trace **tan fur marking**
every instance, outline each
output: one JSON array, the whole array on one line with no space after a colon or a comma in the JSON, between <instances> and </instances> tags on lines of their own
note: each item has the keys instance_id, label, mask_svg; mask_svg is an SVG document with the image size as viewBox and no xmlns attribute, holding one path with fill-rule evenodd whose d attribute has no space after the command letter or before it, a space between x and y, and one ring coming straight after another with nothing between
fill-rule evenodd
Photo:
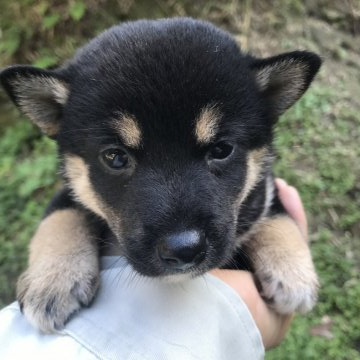
<instances>
[{"instance_id":1,"label":"tan fur marking","mask_svg":"<svg viewBox=\"0 0 360 360\"><path fill-rule=\"evenodd\" d=\"M295 311L305 312L310 310L314 304L316 300L318 285L317 278L312 261L310 250L299 229L292 219L285 215L261 220L255 227L252 238L245 245L250 256L253 262L256 275L262 285L263 296L274 301L273 307L280 313L291 313Z\"/></svg>"},{"instance_id":2,"label":"tan fur marking","mask_svg":"<svg viewBox=\"0 0 360 360\"><path fill-rule=\"evenodd\" d=\"M214 106L210 106L208 105L202 109L196 121L195 129L195 133L196 139L199 144L207 144L211 142L216 135L218 128L218 126L221 115L218 109Z\"/></svg>"},{"instance_id":3,"label":"tan fur marking","mask_svg":"<svg viewBox=\"0 0 360 360\"><path fill-rule=\"evenodd\" d=\"M138 148L141 143L141 138L142 136L140 128L136 119L134 116L127 114L120 114L119 118L113 120L113 128L117 131L125 145L134 148Z\"/></svg>"},{"instance_id":4,"label":"tan fur marking","mask_svg":"<svg viewBox=\"0 0 360 360\"><path fill-rule=\"evenodd\" d=\"M35 264L38 259L49 256L74 255L83 252L84 250L89 251L88 247L92 240L92 237L89 231L84 214L75 209L65 209L63 210L57 210L45 218L40 224L30 244L30 250L29 261L30 265Z\"/></svg>"},{"instance_id":5,"label":"tan fur marking","mask_svg":"<svg viewBox=\"0 0 360 360\"><path fill-rule=\"evenodd\" d=\"M82 158L74 155L66 155L64 160L65 167L65 171L68 179L70 183L71 188L78 201L101 217L105 219L107 218L103 210L105 207L102 203L92 186L92 185L89 179L89 172L88 167Z\"/></svg>"},{"instance_id":6,"label":"tan fur marking","mask_svg":"<svg viewBox=\"0 0 360 360\"><path fill-rule=\"evenodd\" d=\"M279 216L265 219L256 225L256 234L252 242L256 247L258 255L260 251L264 251L264 254L273 256L274 264L278 260L284 259L284 256L289 256L289 250L292 254L290 255L301 260L305 254L309 254L309 250L308 246L295 222L287 216ZM275 254L271 254L273 250Z\"/></svg>"},{"instance_id":7,"label":"tan fur marking","mask_svg":"<svg viewBox=\"0 0 360 360\"><path fill-rule=\"evenodd\" d=\"M261 179L261 173L263 169L263 165L267 159L268 153L268 149L265 147L258 149L254 150L248 154L247 165L247 174L244 186L237 198L234 207L236 213L239 209L239 208L250 192Z\"/></svg>"}]
</instances>

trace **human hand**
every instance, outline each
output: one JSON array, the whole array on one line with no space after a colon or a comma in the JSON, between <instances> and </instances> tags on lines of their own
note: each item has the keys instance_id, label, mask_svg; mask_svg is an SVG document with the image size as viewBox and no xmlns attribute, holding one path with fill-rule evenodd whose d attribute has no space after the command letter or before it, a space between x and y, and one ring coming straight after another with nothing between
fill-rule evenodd
<instances>
[{"instance_id":1,"label":"human hand","mask_svg":"<svg viewBox=\"0 0 360 360\"><path fill-rule=\"evenodd\" d=\"M210 273L229 285L238 293L249 309L261 334L265 348L268 349L279 345L283 339L290 324L292 318L291 314L286 316L277 314L271 309L267 305L260 295L256 287L253 276L250 272L237 270L225 270L215 269ZM290 186L282 179L276 179L275 181L280 199L288 213L292 217L299 227L304 237L304 241L307 241L307 221L304 209L299 195L297 191L294 187Z\"/></svg>"},{"instance_id":2,"label":"human hand","mask_svg":"<svg viewBox=\"0 0 360 360\"><path fill-rule=\"evenodd\" d=\"M274 180L278 190L278 194L283 205L287 211L290 216L292 217L299 227L301 232L304 236L304 239L307 243L308 239L308 234L307 236L308 227L307 220L304 208L299 194L295 187L289 185L282 179L278 178Z\"/></svg>"}]
</instances>

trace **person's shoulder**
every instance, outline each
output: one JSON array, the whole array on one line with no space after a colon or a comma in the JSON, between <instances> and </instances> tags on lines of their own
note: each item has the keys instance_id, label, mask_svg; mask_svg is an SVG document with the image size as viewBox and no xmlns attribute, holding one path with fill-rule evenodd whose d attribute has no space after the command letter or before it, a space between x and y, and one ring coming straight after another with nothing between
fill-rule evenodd
<instances>
[{"instance_id":1,"label":"person's shoulder","mask_svg":"<svg viewBox=\"0 0 360 360\"><path fill-rule=\"evenodd\" d=\"M177 283L164 280L136 277L131 267L117 258L107 257L102 259L101 284L97 295L90 307L82 309L67 325L63 331L82 341L84 346L89 346L94 353L99 353L106 359L128 358L135 359L220 359L224 360L237 358L252 359L264 359L264 349L260 333L245 303L233 289L209 273L193 279L185 279Z\"/></svg>"},{"instance_id":2,"label":"person's shoulder","mask_svg":"<svg viewBox=\"0 0 360 360\"><path fill-rule=\"evenodd\" d=\"M117 258L109 257L102 260L101 284L96 297L91 305L74 314L64 328L56 334L48 335L40 333L28 322L21 312L17 303L13 303L0 312L0 359L23 359L30 354L38 359L118 359L128 358L140 360L149 359L228 359L240 358L249 359L262 359L265 355L259 331L245 304L235 291L220 280L209 274L177 284L138 278L133 282L134 274L131 268Z\"/></svg>"},{"instance_id":3,"label":"person's shoulder","mask_svg":"<svg viewBox=\"0 0 360 360\"><path fill-rule=\"evenodd\" d=\"M9 338L13 334L11 330L15 326L19 328L27 328L28 326L27 322L24 320L20 310L18 302L15 302L3 308L0 312L0 345L8 335Z\"/></svg>"},{"instance_id":4,"label":"person's shoulder","mask_svg":"<svg viewBox=\"0 0 360 360\"><path fill-rule=\"evenodd\" d=\"M66 335L54 334L43 334L33 327L26 319L21 312L18 303L15 302L0 310L0 359L9 360L23 359L29 357L29 355L33 356L38 360L51 358L55 360L59 359L98 359L98 357L90 352L72 337Z\"/></svg>"}]
</instances>

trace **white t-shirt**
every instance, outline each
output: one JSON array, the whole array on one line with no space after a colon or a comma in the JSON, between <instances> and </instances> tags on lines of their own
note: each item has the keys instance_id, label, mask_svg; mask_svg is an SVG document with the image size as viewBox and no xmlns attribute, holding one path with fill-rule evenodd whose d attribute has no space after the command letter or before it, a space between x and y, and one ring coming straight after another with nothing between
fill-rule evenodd
<instances>
[{"instance_id":1,"label":"white t-shirt","mask_svg":"<svg viewBox=\"0 0 360 360\"><path fill-rule=\"evenodd\" d=\"M17 303L10 304L0 312L0 360L14 360L28 358L52 360L87 359L176 360L196 359L203 360L248 360L264 358L264 349L259 331L247 307L233 289L215 277L208 274L198 278L175 284L140 277L133 272L124 259L117 257L102 257L101 285L94 301L89 308L85 308L75 314L62 330L56 334L46 335L33 328L21 313Z\"/></svg>"}]
</instances>

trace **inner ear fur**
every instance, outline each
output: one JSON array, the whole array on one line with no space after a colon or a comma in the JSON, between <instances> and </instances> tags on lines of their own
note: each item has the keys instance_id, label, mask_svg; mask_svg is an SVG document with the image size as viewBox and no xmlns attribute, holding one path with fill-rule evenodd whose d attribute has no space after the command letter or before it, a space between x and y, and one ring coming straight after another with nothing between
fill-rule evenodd
<instances>
[{"instance_id":1,"label":"inner ear fur","mask_svg":"<svg viewBox=\"0 0 360 360\"><path fill-rule=\"evenodd\" d=\"M67 101L69 95L70 87L69 83L54 71L44 70L29 66L16 65L5 69L0 74L0 81L8 95L19 108L26 115L46 134L51 137L55 137L58 130L63 107Z\"/></svg>"},{"instance_id":2,"label":"inner ear fur","mask_svg":"<svg viewBox=\"0 0 360 360\"><path fill-rule=\"evenodd\" d=\"M321 66L321 60L319 56L313 53L304 51L295 51L264 59L256 59L250 67L253 72L259 89L263 96L267 101L273 111L274 116L279 116L295 103L303 94L307 89Z\"/></svg>"}]
</instances>

